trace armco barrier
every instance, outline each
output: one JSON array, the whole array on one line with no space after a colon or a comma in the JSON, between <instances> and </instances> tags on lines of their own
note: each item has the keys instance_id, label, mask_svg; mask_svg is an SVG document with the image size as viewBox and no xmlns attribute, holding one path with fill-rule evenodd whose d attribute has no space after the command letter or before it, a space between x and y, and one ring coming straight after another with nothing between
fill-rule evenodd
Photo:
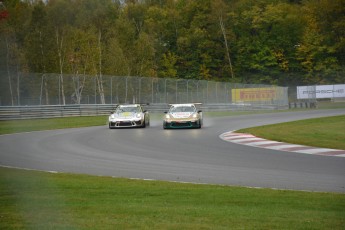
<instances>
[{"instance_id":1,"label":"armco barrier","mask_svg":"<svg viewBox=\"0 0 345 230\"><path fill-rule=\"evenodd\" d=\"M0 106L0 120L32 119L41 118L68 117L77 116L93 116L108 115L114 109L115 105L109 104L83 104L79 105L57 105L35 106ZM279 107L276 105L264 105L243 103L233 104L228 103L226 104L204 104L199 106L202 111L223 111L246 110L268 110L287 109L289 106L283 106ZM148 105L143 105L144 109L148 110L149 112L156 113L162 113L170 108L168 104L150 104Z\"/></svg>"},{"instance_id":2,"label":"armco barrier","mask_svg":"<svg viewBox=\"0 0 345 230\"><path fill-rule=\"evenodd\" d=\"M80 116L93 116L104 115L109 114L114 107L114 105L97 105L99 104L93 105L88 104L84 105L58 105L36 106L0 106L0 120L26 119L43 118L63 117Z\"/></svg>"}]
</instances>

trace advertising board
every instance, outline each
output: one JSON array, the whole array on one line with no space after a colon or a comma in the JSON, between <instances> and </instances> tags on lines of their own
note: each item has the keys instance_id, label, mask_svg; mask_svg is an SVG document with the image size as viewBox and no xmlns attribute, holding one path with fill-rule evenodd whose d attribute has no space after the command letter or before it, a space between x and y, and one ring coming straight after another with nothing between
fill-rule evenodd
<instances>
[{"instance_id":1,"label":"advertising board","mask_svg":"<svg viewBox=\"0 0 345 230\"><path fill-rule=\"evenodd\" d=\"M327 85L307 86L297 86L297 99L309 99L313 98L317 99L330 98L345 98L345 84L340 84L338 85Z\"/></svg>"},{"instance_id":2,"label":"advertising board","mask_svg":"<svg viewBox=\"0 0 345 230\"><path fill-rule=\"evenodd\" d=\"M281 99L284 94L284 88L280 87L267 87L265 88L248 88L236 89L232 89L232 101L235 102L257 102L259 101L264 102Z\"/></svg>"}]
</instances>

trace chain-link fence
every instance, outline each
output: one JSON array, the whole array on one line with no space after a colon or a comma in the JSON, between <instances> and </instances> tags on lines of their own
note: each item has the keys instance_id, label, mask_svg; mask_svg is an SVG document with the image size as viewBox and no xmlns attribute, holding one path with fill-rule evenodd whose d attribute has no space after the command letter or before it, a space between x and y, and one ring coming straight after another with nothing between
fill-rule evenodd
<instances>
[{"instance_id":1,"label":"chain-link fence","mask_svg":"<svg viewBox=\"0 0 345 230\"><path fill-rule=\"evenodd\" d=\"M5 72L1 77L1 82L0 105L47 105L80 104L108 104L131 103L149 103L153 104L168 103L193 103L198 102L206 104L231 103L242 104L288 106L288 95L287 88L268 85L260 85L238 84L231 83L200 80L193 80L162 78L111 76L65 75L55 74L19 74L16 76L7 77Z\"/></svg>"}]
</instances>

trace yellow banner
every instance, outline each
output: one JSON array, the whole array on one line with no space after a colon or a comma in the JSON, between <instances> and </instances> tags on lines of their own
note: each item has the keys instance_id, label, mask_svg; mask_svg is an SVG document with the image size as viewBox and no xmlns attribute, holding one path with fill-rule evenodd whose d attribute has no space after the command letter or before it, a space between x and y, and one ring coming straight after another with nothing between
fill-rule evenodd
<instances>
[{"instance_id":1,"label":"yellow banner","mask_svg":"<svg viewBox=\"0 0 345 230\"><path fill-rule=\"evenodd\" d=\"M282 88L277 88L273 87L275 88L250 88L236 89L232 89L232 101L235 102L243 102L264 101L268 101L275 100L280 98L282 92Z\"/></svg>"}]
</instances>

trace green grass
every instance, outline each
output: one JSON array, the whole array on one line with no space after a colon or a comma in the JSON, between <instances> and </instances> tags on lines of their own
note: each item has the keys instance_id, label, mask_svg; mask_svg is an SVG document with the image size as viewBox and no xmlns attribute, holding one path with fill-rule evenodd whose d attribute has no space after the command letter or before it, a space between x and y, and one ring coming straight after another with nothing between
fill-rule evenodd
<instances>
[{"instance_id":1,"label":"green grass","mask_svg":"<svg viewBox=\"0 0 345 230\"><path fill-rule=\"evenodd\" d=\"M108 116L91 116L89 117L72 117L58 118L38 119L18 120L0 121L0 134L8 134L12 133L25 132L58 129L71 128L106 125ZM311 109L299 108L287 110L283 110L245 111L222 111L204 112L204 117L212 117L233 116L253 114L272 113L292 111L305 111ZM334 109L345 108L345 102L334 102L324 101L318 103L318 109ZM152 119L158 120L163 118L163 113L151 113L150 115Z\"/></svg>"},{"instance_id":2,"label":"green grass","mask_svg":"<svg viewBox=\"0 0 345 230\"><path fill-rule=\"evenodd\" d=\"M185 184L168 182L134 180L117 178L67 174L60 173L56 174L32 171L4 168L0 168L0 229L344 229L345 223L345 195L341 194L291 191L267 189L255 189L225 186Z\"/></svg>"},{"instance_id":3,"label":"green grass","mask_svg":"<svg viewBox=\"0 0 345 230\"><path fill-rule=\"evenodd\" d=\"M16 120L0 121L0 134L8 134L21 132L25 132L47 130L59 129L72 128L82 127L97 126L106 125L107 123L108 116L91 116L87 117L74 117L56 118L38 119ZM225 116L229 116L249 114L257 113L259 112L243 111L230 111L226 112L206 112L205 115L209 117ZM150 114L151 119L156 120L163 120L163 114L157 113Z\"/></svg>"},{"instance_id":4,"label":"green grass","mask_svg":"<svg viewBox=\"0 0 345 230\"><path fill-rule=\"evenodd\" d=\"M84 127L93 126L105 125L107 122L107 116L93 116L89 117L73 117L57 118L39 119L17 120L0 121L0 134L8 134L12 133L25 132L45 130L61 129L70 128Z\"/></svg>"},{"instance_id":5,"label":"green grass","mask_svg":"<svg viewBox=\"0 0 345 230\"><path fill-rule=\"evenodd\" d=\"M317 107L320 109L338 109L345 108L345 101L336 102L326 101L320 101L319 103L318 101Z\"/></svg>"},{"instance_id":6,"label":"green grass","mask_svg":"<svg viewBox=\"0 0 345 230\"><path fill-rule=\"evenodd\" d=\"M267 189L256 189L225 186L184 184L156 181L147 181L95 176L66 174L60 173L56 174L6 168L0 167L0 229L344 229L345 223L345 194L292 191ZM271 135L266 138L297 143L301 140L311 139L310 145L315 145L321 143L331 143L331 147L339 146L343 149L345 121L345 116L333 117L307 120L243 130L252 132L256 135ZM45 119L12 121L0 121L0 134L29 131L90 126L95 125L106 125L106 116L101 117L80 117ZM243 113L221 113L207 114L213 116L238 115ZM279 135L294 137L292 139L280 139Z\"/></svg>"},{"instance_id":7,"label":"green grass","mask_svg":"<svg viewBox=\"0 0 345 230\"><path fill-rule=\"evenodd\" d=\"M250 128L238 130L237 132L248 133L271 140L279 141L298 144L311 146L328 148L341 149L345 150L345 115L340 116L328 117L322 118L310 119L264 126Z\"/></svg>"}]
</instances>

